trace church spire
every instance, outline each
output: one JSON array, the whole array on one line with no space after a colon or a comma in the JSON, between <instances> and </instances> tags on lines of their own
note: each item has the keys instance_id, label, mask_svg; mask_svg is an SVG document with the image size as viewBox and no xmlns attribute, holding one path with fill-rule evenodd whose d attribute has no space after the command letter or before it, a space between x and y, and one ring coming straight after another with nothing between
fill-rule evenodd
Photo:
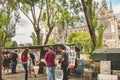
<instances>
[{"instance_id":1,"label":"church spire","mask_svg":"<svg viewBox=\"0 0 120 80\"><path fill-rule=\"evenodd\" d=\"M110 7L109 12L112 13L113 11L112 4L110 0Z\"/></svg>"},{"instance_id":2,"label":"church spire","mask_svg":"<svg viewBox=\"0 0 120 80\"><path fill-rule=\"evenodd\" d=\"M101 3L103 7L107 9L107 4L106 0L102 0L102 1Z\"/></svg>"}]
</instances>

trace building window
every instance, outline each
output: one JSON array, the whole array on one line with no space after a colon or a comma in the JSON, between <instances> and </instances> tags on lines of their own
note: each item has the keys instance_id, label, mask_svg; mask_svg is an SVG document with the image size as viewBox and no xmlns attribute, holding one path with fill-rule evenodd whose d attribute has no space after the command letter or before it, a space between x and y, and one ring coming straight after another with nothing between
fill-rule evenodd
<instances>
[{"instance_id":1,"label":"building window","mask_svg":"<svg viewBox=\"0 0 120 80\"><path fill-rule=\"evenodd\" d=\"M118 35L119 41L120 39L120 35Z\"/></svg>"},{"instance_id":2,"label":"building window","mask_svg":"<svg viewBox=\"0 0 120 80\"><path fill-rule=\"evenodd\" d=\"M112 35L108 34L107 33L104 37L104 39L112 39Z\"/></svg>"},{"instance_id":3,"label":"building window","mask_svg":"<svg viewBox=\"0 0 120 80\"><path fill-rule=\"evenodd\" d=\"M120 30L120 26L118 24L118 30Z\"/></svg>"}]
</instances>

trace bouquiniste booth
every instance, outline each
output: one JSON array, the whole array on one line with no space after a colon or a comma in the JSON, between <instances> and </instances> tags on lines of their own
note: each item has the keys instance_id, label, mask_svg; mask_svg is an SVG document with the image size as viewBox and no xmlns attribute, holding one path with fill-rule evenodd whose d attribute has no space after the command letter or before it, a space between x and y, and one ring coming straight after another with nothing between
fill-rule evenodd
<instances>
[{"instance_id":1,"label":"bouquiniste booth","mask_svg":"<svg viewBox=\"0 0 120 80\"><path fill-rule=\"evenodd\" d=\"M94 61L98 61L96 62L101 61L111 61L111 70L120 70L120 48L106 48L104 49L98 49L94 51L92 56L93 60Z\"/></svg>"}]
</instances>

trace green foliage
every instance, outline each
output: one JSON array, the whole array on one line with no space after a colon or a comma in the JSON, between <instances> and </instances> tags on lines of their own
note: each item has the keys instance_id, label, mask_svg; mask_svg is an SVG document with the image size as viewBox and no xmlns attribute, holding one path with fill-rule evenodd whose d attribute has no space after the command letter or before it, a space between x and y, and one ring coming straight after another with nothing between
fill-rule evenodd
<instances>
[{"instance_id":1,"label":"green foliage","mask_svg":"<svg viewBox=\"0 0 120 80\"><path fill-rule=\"evenodd\" d=\"M53 39L49 39L47 44L50 45L51 45L55 44L55 40Z\"/></svg>"},{"instance_id":2,"label":"green foliage","mask_svg":"<svg viewBox=\"0 0 120 80\"><path fill-rule=\"evenodd\" d=\"M33 45L37 45L37 38L34 32L31 32L33 33L29 36L32 38L33 44Z\"/></svg>"},{"instance_id":3,"label":"green foliage","mask_svg":"<svg viewBox=\"0 0 120 80\"><path fill-rule=\"evenodd\" d=\"M89 18L90 23L92 28L92 32L96 34L95 36L94 36L96 40L95 42L96 44L97 45L93 46L91 53L92 53L92 51L96 48L101 48L103 44L102 40L103 40L104 26L105 25L98 25L98 18L97 17L99 16L96 15L96 11L98 8L98 3L93 0L87 0L86 3L87 9L87 13L88 11L87 15ZM98 34L95 33L97 32ZM84 7L83 6L83 8L84 8Z\"/></svg>"},{"instance_id":4,"label":"green foliage","mask_svg":"<svg viewBox=\"0 0 120 80\"><path fill-rule=\"evenodd\" d=\"M0 1L0 6L2 6L2 8L0 10L0 41L1 45L0 46L2 46L4 48L9 41L10 43L11 38L15 36L15 30L14 30L17 23L18 21L19 23L19 13L17 11L13 11L10 7L9 3L10 4L7 0L5 1ZM11 2L12 4L12 1Z\"/></svg>"},{"instance_id":5,"label":"green foliage","mask_svg":"<svg viewBox=\"0 0 120 80\"><path fill-rule=\"evenodd\" d=\"M37 37L41 37L38 35L37 36L37 32L39 32L39 30L44 26L40 26L41 21L42 22L45 23L45 26L43 27L47 26L48 28L48 32L46 36L46 38L48 41L47 37L48 39L54 27L60 27L60 26L64 28L65 27L69 26L73 26L75 21L79 20L80 19L78 13L79 15L80 10L81 9L77 8L80 4L79 0L74 0L76 1L70 0L19 0L13 1L15 0L8 0L10 6L11 4L11 7L15 10L21 10L26 16L30 21L32 24L36 33ZM28 14L31 14L32 16L31 18ZM36 12L39 12L39 14L36 14ZM37 41L38 43L38 40Z\"/></svg>"},{"instance_id":6,"label":"green foliage","mask_svg":"<svg viewBox=\"0 0 120 80\"><path fill-rule=\"evenodd\" d=\"M74 43L73 39L79 35L78 33L74 32L75 33L71 33L68 38L68 43Z\"/></svg>"},{"instance_id":7,"label":"green foliage","mask_svg":"<svg viewBox=\"0 0 120 80\"><path fill-rule=\"evenodd\" d=\"M12 43L11 47L15 48L19 46L18 45L16 41L12 41Z\"/></svg>"},{"instance_id":8,"label":"green foliage","mask_svg":"<svg viewBox=\"0 0 120 80\"><path fill-rule=\"evenodd\" d=\"M99 25L97 29L98 33L97 40L97 48L102 48L103 46L103 35L105 28L106 27L102 24L103 25Z\"/></svg>"},{"instance_id":9,"label":"green foliage","mask_svg":"<svg viewBox=\"0 0 120 80\"><path fill-rule=\"evenodd\" d=\"M83 53L88 53L89 54L91 50L91 42L90 35L88 33L84 32L73 32L75 33L71 33L68 38L68 42L71 43L75 43L79 48L82 47L83 47L84 51Z\"/></svg>"},{"instance_id":10,"label":"green foliage","mask_svg":"<svg viewBox=\"0 0 120 80\"><path fill-rule=\"evenodd\" d=\"M96 11L98 8L98 3L92 0L87 0L86 3L88 10L88 14L89 12L88 16L90 17L90 21L93 29L94 31L96 29L98 25L97 18Z\"/></svg>"},{"instance_id":11,"label":"green foliage","mask_svg":"<svg viewBox=\"0 0 120 80\"><path fill-rule=\"evenodd\" d=\"M37 37L35 33L33 31L30 36L33 42L34 47L36 44L37 46ZM41 38L40 43L42 45L43 34L41 32L40 36L40 40Z\"/></svg>"}]
</instances>

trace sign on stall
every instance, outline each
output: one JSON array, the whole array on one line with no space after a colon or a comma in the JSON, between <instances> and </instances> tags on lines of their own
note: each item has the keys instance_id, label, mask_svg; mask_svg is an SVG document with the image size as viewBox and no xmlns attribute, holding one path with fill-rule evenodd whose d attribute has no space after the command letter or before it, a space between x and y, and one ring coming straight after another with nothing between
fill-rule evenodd
<instances>
[{"instance_id":1,"label":"sign on stall","mask_svg":"<svg viewBox=\"0 0 120 80\"><path fill-rule=\"evenodd\" d=\"M110 76L111 72L111 61L100 61L100 74L109 74Z\"/></svg>"},{"instance_id":2,"label":"sign on stall","mask_svg":"<svg viewBox=\"0 0 120 80\"><path fill-rule=\"evenodd\" d=\"M62 70L55 70L55 80L62 80L63 74Z\"/></svg>"},{"instance_id":3,"label":"sign on stall","mask_svg":"<svg viewBox=\"0 0 120 80\"><path fill-rule=\"evenodd\" d=\"M112 75L102 74L98 74L97 80L118 80L118 76L116 75Z\"/></svg>"},{"instance_id":4,"label":"sign on stall","mask_svg":"<svg viewBox=\"0 0 120 80\"><path fill-rule=\"evenodd\" d=\"M75 61L76 55L75 46L67 46L67 51L69 55L69 66L75 66Z\"/></svg>"},{"instance_id":5,"label":"sign on stall","mask_svg":"<svg viewBox=\"0 0 120 80\"><path fill-rule=\"evenodd\" d=\"M62 80L63 72L61 69L61 64L59 63L58 62L55 70L55 80Z\"/></svg>"}]
</instances>

